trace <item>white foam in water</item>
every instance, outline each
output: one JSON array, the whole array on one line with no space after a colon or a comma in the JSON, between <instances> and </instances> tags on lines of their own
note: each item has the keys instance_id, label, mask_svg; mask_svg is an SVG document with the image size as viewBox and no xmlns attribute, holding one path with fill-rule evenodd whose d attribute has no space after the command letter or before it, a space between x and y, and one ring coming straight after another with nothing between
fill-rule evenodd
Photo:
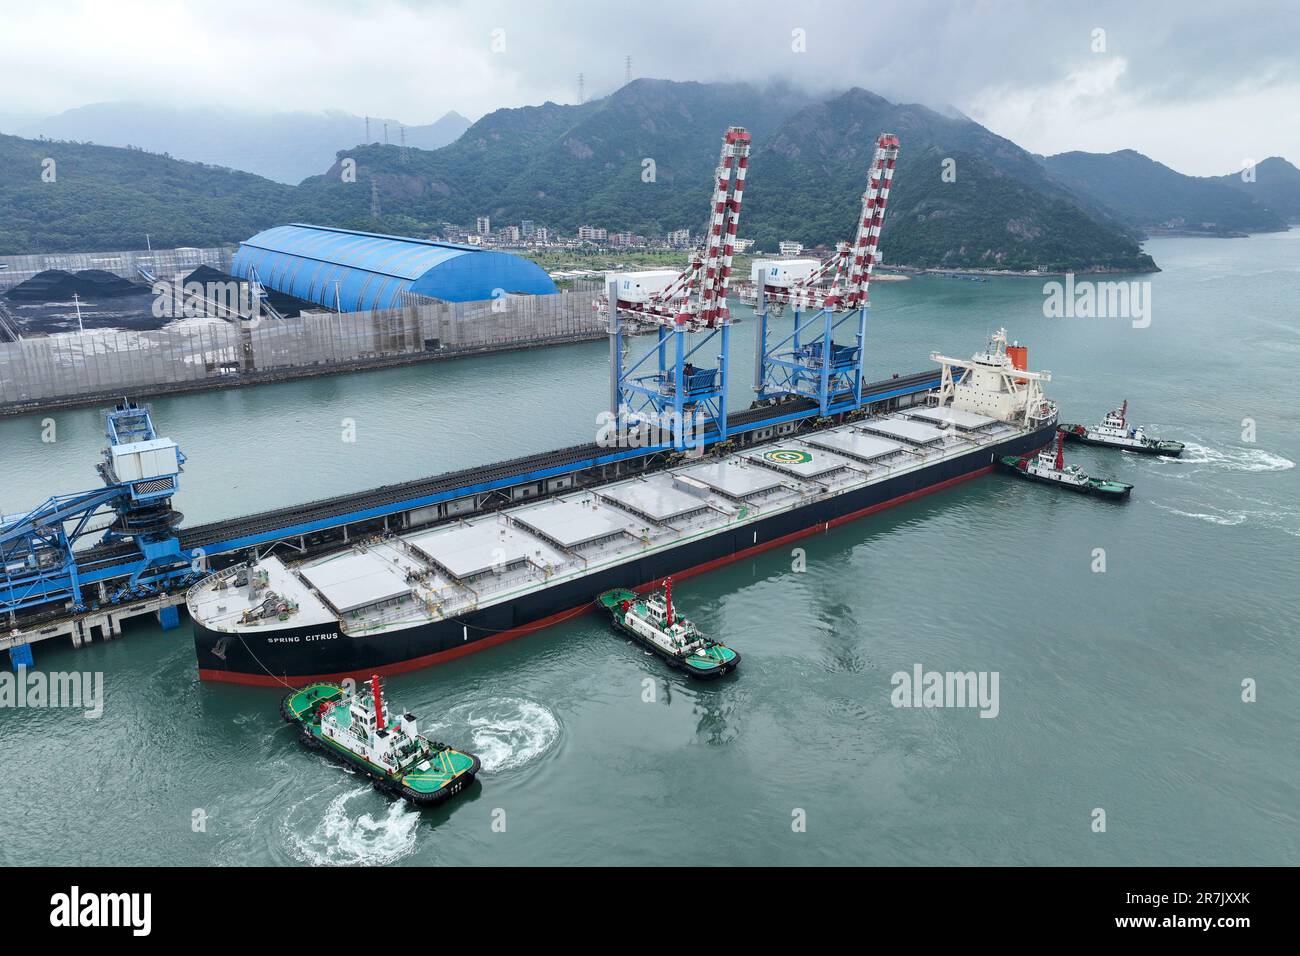
<instances>
[{"instance_id":1,"label":"white foam in water","mask_svg":"<svg viewBox=\"0 0 1300 956\"><path fill-rule=\"evenodd\" d=\"M1168 460L1191 465L1206 464L1223 468L1229 470L1251 472L1268 472L1288 470L1295 467L1295 462L1260 448L1236 448L1218 449L1189 441L1180 457Z\"/></svg>"},{"instance_id":2,"label":"white foam in water","mask_svg":"<svg viewBox=\"0 0 1300 956\"><path fill-rule=\"evenodd\" d=\"M1244 523L1247 519L1247 515L1240 512L1229 512L1225 514L1215 514L1203 512L1192 512L1184 511L1164 505L1158 502L1152 502L1156 507L1173 514L1204 521L1218 525L1227 526L1235 526Z\"/></svg>"},{"instance_id":3,"label":"white foam in water","mask_svg":"<svg viewBox=\"0 0 1300 956\"><path fill-rule=\"evenodd\" d=\"M311 832L305 836L295 832L288 820L282 825L288 840L290 852L300 861L314 865L341 866L392 864L415 850L420 814L400 800L388 801L387 809L375 816L365 811L354 817L349 811L349 805L355 798L375 792L369 786L342 793L331 800L322 817Z\"/></svg>"},{"instance_id":4,"label":"white foam in water","mask_svg":"<svg viewBox=\"0 0 1300 956\"><path fill-rule=\"evenodd\" d=\"M451 707L439 722L439 736L453 746L465 746L481 759L483 772L494 773L518 769L548 751L560 737L560 725L553 713L540 704L529 700L510 698L491 698Z\"/></svg>"}]
</instances>

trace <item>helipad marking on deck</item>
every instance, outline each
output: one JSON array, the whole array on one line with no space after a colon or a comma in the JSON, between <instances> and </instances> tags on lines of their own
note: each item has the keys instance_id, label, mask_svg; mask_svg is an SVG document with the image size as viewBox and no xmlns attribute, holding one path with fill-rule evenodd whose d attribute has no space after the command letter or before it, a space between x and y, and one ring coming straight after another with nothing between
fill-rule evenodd
<instances>
[{"instance_id":1,"label":"helipad marking on deck","mask_svg":"<svg viewBox=\"0 0 1300 956\"><path fill-rule=\"evenodd\" d=\"M776 449L764 453L763 457L769 461L781 464L803 464L813 461L813 455L805 451L790 449Z\"/></svg>"}]
</instances>

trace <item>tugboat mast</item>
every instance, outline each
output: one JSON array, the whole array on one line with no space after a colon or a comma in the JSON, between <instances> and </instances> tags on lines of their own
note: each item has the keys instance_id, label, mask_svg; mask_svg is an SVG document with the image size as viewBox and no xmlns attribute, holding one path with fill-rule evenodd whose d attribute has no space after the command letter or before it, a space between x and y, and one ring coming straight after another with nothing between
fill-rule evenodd
<instances>
[{"instance_id":1,"label":"tugboat mast","mask_svg":"<svg viewBox=\"0 0 1300 956\"><path fill-rule=\"evenodd\" d=\"M374 702L376 724L376 732L385 730L384 712L379 675L373 674L371 680L371 685Z\"/></svg>"}]
</instances>

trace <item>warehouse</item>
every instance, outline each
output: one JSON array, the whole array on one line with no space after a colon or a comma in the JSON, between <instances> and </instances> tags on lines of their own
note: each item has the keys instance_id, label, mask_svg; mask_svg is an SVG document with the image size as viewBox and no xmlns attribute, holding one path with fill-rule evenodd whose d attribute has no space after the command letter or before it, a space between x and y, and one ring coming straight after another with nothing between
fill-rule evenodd
<instances>
[{"instance_id":1,"label":"warehouse","mask_svg":"<svg viewBox=\"0 0 1300 956\"><path fill-rule=\"evenodd\" d=\"M293 224L270 228L241 243L233 259L232 274L242 279L256 278L267 288L346 313L398 307L403 293L413 293L450 302L487 301L504 294L553 294L557 290L546 272L530 261L511 254L469 246L303 224Z\"/></svg>"}]
</instances>

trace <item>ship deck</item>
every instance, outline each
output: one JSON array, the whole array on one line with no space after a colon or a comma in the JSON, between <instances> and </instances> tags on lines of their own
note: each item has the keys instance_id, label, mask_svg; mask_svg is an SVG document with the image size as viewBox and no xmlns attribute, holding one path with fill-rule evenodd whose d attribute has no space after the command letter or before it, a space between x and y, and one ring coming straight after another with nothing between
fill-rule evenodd
<instances>
[{"instance_id":1,"label":"ship deck","mask_svg":"<svg viewBox=\"0 0 1300 956\"><path fill-rule=\"evenodd\" d=\"M270 555L259 562L268 573L268 588L299 606L286 622L275 617L240 624L243 611L261 604L266 595L230 585L235 568L207 578L192 588L187 601L195 620L216 631L251 632L338 622L344 634L363 636L449 618L660 550L833 496L1002 441L1022 430L993 418L982 421L928 409L910 409L829 428L801 438L780 439L723 457L690 462L659 472L469 518L427 530L355 541L350 549L298 563L286 555Z\"/></svg>"}]
</instances>

